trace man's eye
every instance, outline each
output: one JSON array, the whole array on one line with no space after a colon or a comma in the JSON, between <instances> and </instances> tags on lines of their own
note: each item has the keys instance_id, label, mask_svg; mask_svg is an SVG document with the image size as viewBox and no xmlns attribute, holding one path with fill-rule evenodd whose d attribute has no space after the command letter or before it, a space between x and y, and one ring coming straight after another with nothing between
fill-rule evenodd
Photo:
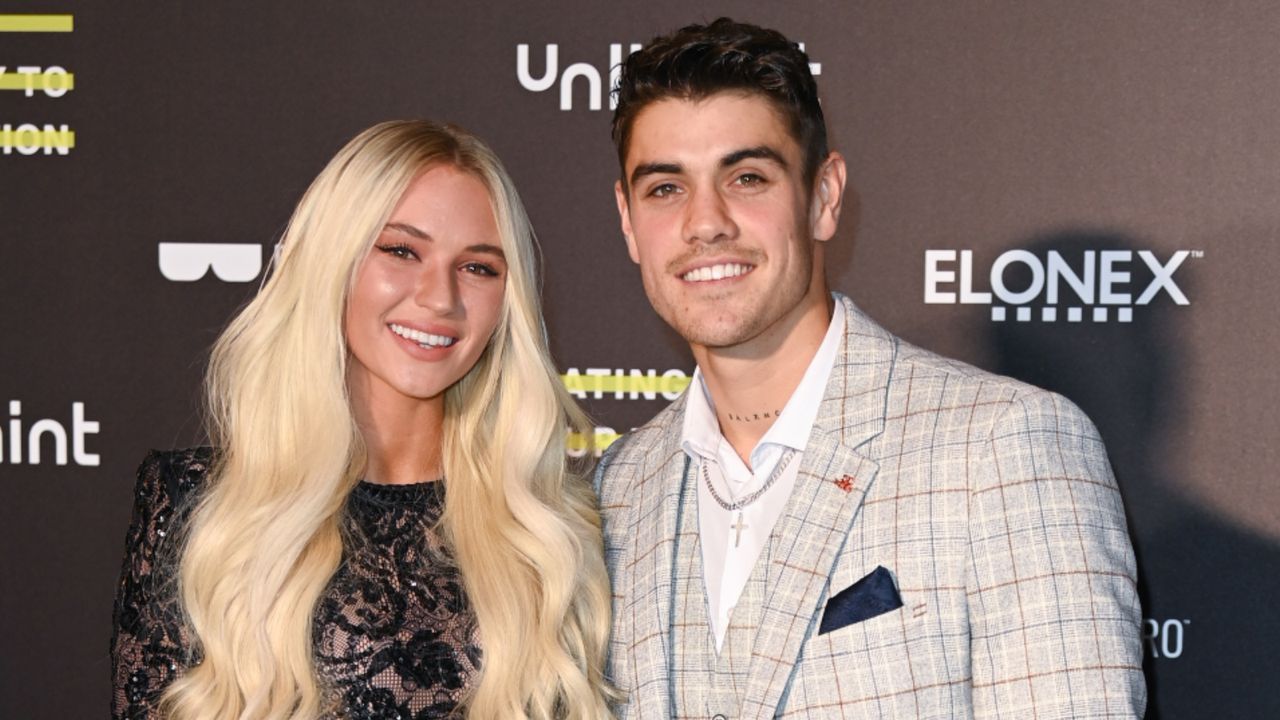
<instances>
[{"instance_id":1,"label":"man's eye","mask_svg":"<svg viewBox=\"0 0 1280 720\"><path fill-rule=\"evenodd\" d=\"M389 255L402 259L414 259L418 256L411 248L403 244L375 245L375 247L380 251Z\"/></svg>"},{"instance_id":2,"label":"man's eye","mask_svg":"<svg viewBox=\"0 0 1280 720\"><path fill-rule=\"evenodd\" d=\"M740 185L748 187L758 186L763 184L766 182L765 178L755 173L745 173L735 178L735 182Z\"/></svg>"},{"instance_id":3,"label":"man's eye","mask_svg":"<svg viewBox=\"0 0 1280 720\"><path fill-rule=\"evenodd\" d=\"M653 197L660 198L666 197L678 191L675 185L671 183L663 183L650 190L649 195Z\"/></svg>"},{"instance_id":4,"label":"man's eye","mask_svg":"<svg viewBox=\"0 0 1280 720\"><path fill-rule=\"evenodd\" d=\"M495 267L481 262L469 262L462 266L463 271L468 273L490 277L499 277L501 274Z\"/></svg>"}]
</instances>

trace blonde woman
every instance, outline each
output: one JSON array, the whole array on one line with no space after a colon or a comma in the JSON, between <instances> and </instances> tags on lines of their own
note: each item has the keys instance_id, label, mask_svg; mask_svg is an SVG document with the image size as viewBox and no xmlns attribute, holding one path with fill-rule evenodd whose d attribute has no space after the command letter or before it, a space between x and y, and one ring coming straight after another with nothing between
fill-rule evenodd
<instances>
[{"instance_id":1,"label":"blonde woman","mask_svg":"<svg viewBox=\"0 0 1280 720\"><path fill-rule=\"evenodd\" d=\"M482 141L456 128L423 122L390 122L365 130L335 156L307 191L290 222L277 267L259 295L234 320L214 347L206 384L213 449L150 454L143 464L115 611L113 716L173 720L360 718L594 718L607 716L608 689L602 673L609 622L609 594L594 498L581 473L565 467L564 433L586 422L562 387L546 350L531 229L508 175Z\"/></svg>"}]
</instances>

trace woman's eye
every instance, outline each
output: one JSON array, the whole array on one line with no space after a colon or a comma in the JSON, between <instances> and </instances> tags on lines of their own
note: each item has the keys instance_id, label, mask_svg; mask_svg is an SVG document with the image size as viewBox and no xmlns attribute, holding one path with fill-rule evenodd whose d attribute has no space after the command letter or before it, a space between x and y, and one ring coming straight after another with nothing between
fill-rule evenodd
<instances>
[{"instance_id":1,"label":"woman's eye","mask_svg":"<svg viewBox=\"0 0 1280 720\"><path fill-rule=\"evenodd\" d=\"M402 259L413 259L417 257L416 253L406 245L400 244L389 244L387 245L376 245L375 247L380 251L386 254Z\"/></svg>"},{"instance_id":2,"label":"woman's eye","mask_svg":"<svg viewBox=\"0 0 1280 720\"><path fill-rule=\"evenodd\" d=\"M487 264L478 262L470 262L463 265L462 269L468 273L484 276L492 277L496 277L500 276L500 272L495 268Z\"/></svg>"}]
</instances>

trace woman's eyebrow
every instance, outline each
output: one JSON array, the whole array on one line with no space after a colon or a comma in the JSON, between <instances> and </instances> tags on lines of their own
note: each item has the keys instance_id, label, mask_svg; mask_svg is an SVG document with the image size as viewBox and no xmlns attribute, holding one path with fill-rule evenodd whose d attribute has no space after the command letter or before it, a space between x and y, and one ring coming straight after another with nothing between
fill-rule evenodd
<instances>
[{"instance_id":1,"label":"woman's eyebrow","mask_svg":"<svg viewBox=\"0 0 1280 720\"><path fill-rule=\"evenodd\" d=\"M398 222L389 222L384 227L384 229L396 230L402 232L419 239L428 240L432 239L429 234L409 224Z\"/></svg>"}]
</instances>

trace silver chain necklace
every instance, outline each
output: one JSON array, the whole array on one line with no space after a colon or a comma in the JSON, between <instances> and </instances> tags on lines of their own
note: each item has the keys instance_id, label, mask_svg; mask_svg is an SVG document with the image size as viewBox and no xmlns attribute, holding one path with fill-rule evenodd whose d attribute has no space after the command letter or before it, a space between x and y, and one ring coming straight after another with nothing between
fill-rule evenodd
<instances>
[{"instance_id":1,"label":"silver chain necklace","mask_svg":"<svg viewBox=\"0 0 1280 720\"><path fill-rule=\"evenodd\" d=\"M743 522L743 508L753 503L769 490L782 474L794 456L796 451L789 447L779 460L774 470L759 489L742 498L729 502L725 501L717 491L710 477L707 467L709 463L705 458L700 463L702 476L711 495L720 507L726 511L731 512L738 511L738 516L735 524L729 526L735 530L734 548L739 547L742 530L750 527Z\"/></svg>"}]
</instances>

